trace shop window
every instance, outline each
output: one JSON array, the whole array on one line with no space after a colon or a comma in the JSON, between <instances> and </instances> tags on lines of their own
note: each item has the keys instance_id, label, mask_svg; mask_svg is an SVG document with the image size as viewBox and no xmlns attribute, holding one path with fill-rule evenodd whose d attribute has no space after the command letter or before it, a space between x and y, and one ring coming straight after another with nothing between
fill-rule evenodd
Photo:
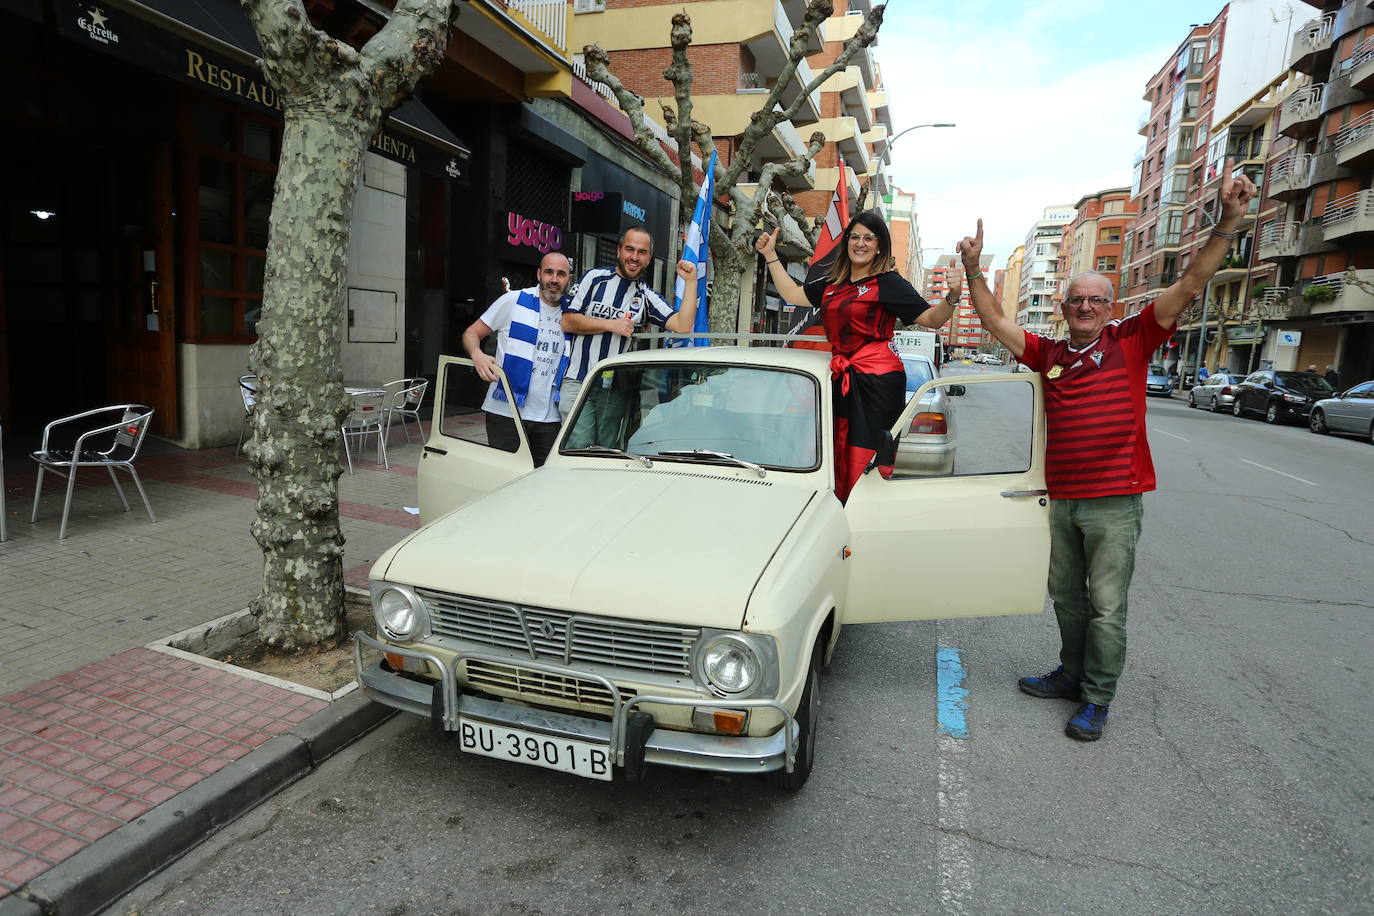
<instances>
[{"instance_id":1,"label":"shop window","mask_svg":"<svg viewBox=\"0 0 1374 916\"><path fill-rule=\"evenodd\" d=\"M212 99L199 97L185 101L183 136L187 150L185 169L189 207L188 249L195 253L188 272L188 307L184 325L188 339L249 342L254 337L261 309L269 222L280 141L280 123Z\"/></svg>"}]
</instances>

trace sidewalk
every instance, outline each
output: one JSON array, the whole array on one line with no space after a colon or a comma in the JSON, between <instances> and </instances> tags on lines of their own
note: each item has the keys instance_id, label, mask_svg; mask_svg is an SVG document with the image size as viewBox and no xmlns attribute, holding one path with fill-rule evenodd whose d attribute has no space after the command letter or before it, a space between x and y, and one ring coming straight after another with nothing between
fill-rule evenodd
<instances>
[{"instance_id":1,"label":"sidewalk","mask_svg":"<svg viewBox=\"0 0 1374 916\"><path fill-rule=\"evenodd\" d=\"M249 533L257 491L245 461L229 448L188 453L162 444L137 462L158 521L153 525L131 487L131 511L124 513L107 475L89 472L78 477L65 541L57 541L65 481L46 479L37 523L29 523L35 476L31 460L7 454L5 488L9 541L1 543L0 642L0 913L93 913L204 836L301 776L389 713L353 693L337 699L145 648L147 644L244 608L259 588L262 554ZM416 505L415 473L422 448L393 429L389 471L365 459L339 481L347 585L364 588L372 561L420 522L402 508Z\"/></svg>"}]
</instances>

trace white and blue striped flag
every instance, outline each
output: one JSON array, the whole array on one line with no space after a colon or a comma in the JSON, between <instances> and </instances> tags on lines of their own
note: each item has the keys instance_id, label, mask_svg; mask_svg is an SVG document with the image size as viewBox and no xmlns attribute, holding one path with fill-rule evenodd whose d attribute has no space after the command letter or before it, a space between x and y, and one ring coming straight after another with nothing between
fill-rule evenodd
<instances>
[{"instance_id":1,"label":"white and blue striped flag","mask_svg":"<svg viewBox=\"0 0 1374 916\"><path fill-rule=\"evenodd\" d=\"M694 330L699 333L709 332L709 317L707 293L709 253L709 234L713 208L714 171L717 159L717 153L714 149L706 166L704 178L695 206L693 218L687 230L681 259L697 263L697 307ZM681 309L685 288L685 281L678 276L675 287L674 310ZM710 341L706 338L696 338L690 341L681 341L679 345L708 346Z\"/></svg>"}]
</instances>

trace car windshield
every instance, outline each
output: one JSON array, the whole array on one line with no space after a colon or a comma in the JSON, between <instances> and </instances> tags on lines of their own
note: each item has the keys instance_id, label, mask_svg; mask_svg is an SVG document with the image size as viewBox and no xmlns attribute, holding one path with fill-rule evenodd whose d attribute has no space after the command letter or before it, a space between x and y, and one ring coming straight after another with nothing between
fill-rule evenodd
<instances>
[{"instance_id":1,"label":"car windshield","mask_svg":"<svg viewBox=\"0 0 1374 916\"><path fill-rule=\"evenodd\" d=\"M1150 365L1149 367L1148 374L1154 376L1162 376L1166 374L1163 366L1159 365Z\"/></svg>"},{"instance_id":2,"label":"car windshield","mask_svg":"<svg viewBox=\"0 0 1374 916\"><path fill-rule=\"evenodd\" d=\"M1322 376L1301 372L1277 372L1276 376L1279 382L1287 387L1313 394L1329 394L1334 390Z\"/></svg>"},{"instance_id":3,"label":"car windshield","mask_svg":"<svg viewBox=\"0 0 1374 916\"><path fill-rule=\"evenodd\" d=\"M703 450L770 468L807 471L820 465L819 389L813 377L784 369L725 365L717 363L664 363L608 367L587 376L587 395L569 420L572 428L561 449L564 454L588 450L613 457L617 451L657 459L727 462L723 457L667 455L663 453Z\"/></svg>"},{"instance_id":4,"label":"car windshield","mask_svg":"<svg viewBox=\"0 0 1374 916\"><path fill-rule=\"evenodd\" d=\"M926 359L908 358L903 358L902 361L906 376L905 390L909 394L915 392L920 386L933 379L933 371L930 363Z\"/></svg>"}]
</instances>

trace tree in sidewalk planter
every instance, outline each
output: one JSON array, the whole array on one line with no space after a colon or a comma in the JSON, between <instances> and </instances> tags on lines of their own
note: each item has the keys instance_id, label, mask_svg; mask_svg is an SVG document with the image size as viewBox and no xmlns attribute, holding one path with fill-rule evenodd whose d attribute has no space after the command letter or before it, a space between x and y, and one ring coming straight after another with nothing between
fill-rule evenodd
<instances>
[{"instance_id":1,"label":"tree in sidewalk planter","mask_svg":"<svg viewBox=\"0 0 1374 916\"><path fill-rule=\"evenodd\" d=\"M713 291L710 313L710 331L723 334L737 331L739 298L746 276L752 279L756 265L755 232L766 208L781 225L785 215L793 218L802 233L785 232L786 241L811 252L819 234L819 224L808 217L787 190L769 194L776 179L803 174L827 140L821 131L812 133L802 154L787 162L769 162L762 167L753 197L738 186L754 157L757 146L778 124L791 121L807 98L833 74L844 69L858 52L873 43L881 26L886 7L875 5L832 63L817 73L789 106L782 103L782 93L807 55L808 44L835 9L832 0L808 0L802 25L795 29L788 42L788 56L776 81L752 116L729 163L716 165L715 194L729 198L729 227L711 222L710 251L713 262ZM626 88L612 70L607 53L597 44L583 48L588 79L608 85L633 126L636 145L666 174L677 179L681 201L691 201L698 193L692 165L693 143L704 164L715 144L710 126L692 119L694 70L687 52L692 40L691 19L685 11L672 16L670 35L672 59L662 76L673 84L674 105L662 104L667 128L679 158L674 164L645 120L642 97ZM691 207L681 208L683 226L691 219Z\"/></svg>"},{"instance_id":2,"label":"tree in sidewalk planter","mask_svg":"<svg viewBox=\"0 0 1374 916\"><path fill-rule=\"evenodd\" d=\"M286 652L337 644L344 631L342 560L344 539L339 526L340 424L350 408L342 388L341 345L348 250L353 210L365 152L385 113L409 96L420 79L437 68L447 47L453 0L400 0L384 27L358 50L310 25L300 0L242 0L264 52L260 66L281 103L285 121L270 219L261 316L249 355L249 368L260 380L253 420L254 435L246 450L260 492L252 532L264 553L263 588L252 604L264 643Z\"/></svg>"}]
</instances>

